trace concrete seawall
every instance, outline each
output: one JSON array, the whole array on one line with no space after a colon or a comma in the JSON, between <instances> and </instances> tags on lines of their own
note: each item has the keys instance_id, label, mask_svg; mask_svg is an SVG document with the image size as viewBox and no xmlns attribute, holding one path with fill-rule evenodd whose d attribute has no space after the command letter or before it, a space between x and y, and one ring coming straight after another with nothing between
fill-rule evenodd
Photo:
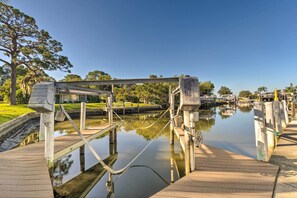
<instances>
[{"instance_id":1,"label":"concrete seawall","mask_svg":"<svg viewBox=\"0 0 297 198\"><path fill-rule=\"evenodd\" d=\"M0 125L0 140L2 140L11 135L16 129L20 127L25 123L33 119L39 119L40 114L35 112L32 112L13 119L13 120L7 122Z\"/></svg>"}]
</instances>

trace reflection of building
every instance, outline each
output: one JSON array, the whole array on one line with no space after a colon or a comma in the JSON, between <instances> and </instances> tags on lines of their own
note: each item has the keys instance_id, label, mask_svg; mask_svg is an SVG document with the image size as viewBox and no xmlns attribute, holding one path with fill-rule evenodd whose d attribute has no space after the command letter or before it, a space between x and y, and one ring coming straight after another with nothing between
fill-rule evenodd
<instances>
[{"instance_id":1,"label":"reflection of building","mask_svg":"<svg viewBox=\"0 0 297 198\"><path fill-rule=\"evenodd\" d=\"M218 114L220 115L222 119L228 118L232 116L236 113L236 106L234 105L235 106L231 105L233 106L229 105L223 105L225 106L220 106L219 108L220 110Z\"/></svg>"},{"instance_id":2,"label":"reflection of building","mask_svg":"<svg viewBox=\"0 0 297 198\"><path fill-rule=\"evenodd\" d=\"M81 94L60 94L59 97L59 101L60 103L69 102L86 102L87 100L87 95Z\"/></svg>"},{"instance_id":3,"label":"reflection of building","mask_svg":"<svg viewBox=\"0 0 297 198\"><path fill-rule=\"evenodd\" d=\"M229 103L235 103L236 101L236 95L230 94L223 94L222 96L221 94L221 99L226 102Z\"/></svg>"},{"instance_id":4,"label":"reflection of building","mask_svg":"<svg viewBox=\"0 0 297 198\"><path fill-rule=\"evenodd\" d=\"M204 95L200 96L200 98L201 104L214 103L216 99L216 95L212 95L208 96L209 95Z\"/></svg>"}]
</instances>

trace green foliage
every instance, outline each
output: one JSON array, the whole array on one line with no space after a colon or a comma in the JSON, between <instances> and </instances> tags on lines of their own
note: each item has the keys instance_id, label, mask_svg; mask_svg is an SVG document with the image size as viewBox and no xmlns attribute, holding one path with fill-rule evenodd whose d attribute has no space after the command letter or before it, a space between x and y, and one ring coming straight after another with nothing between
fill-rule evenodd
<instances>
[{"instance_id":1,"label":"green foliage","mask_svg":"<svg viewBox=\"0 0 297 198\"><path fill-rule=\"evenodd\" d=\"M20 65L26 67L34 73L44 73L44 70L56 70L58 69L62 71L70 72L69 68L73 67L72 66L67 57L59 54L62 50L62 44L54 39L44 30L39 30L34 18L30 17L19 10L0 2L0 50L6 58L0 58L0 61L4 63L11 71L11 86L10 103L14 105L16 102L16 93L17 69Z\"/></svg>"},{"instance_id":2,"label":"green foliage","mask_svg":"<svg viewBox=\"0 0 297 198\"><path fill-rule=\"evenodd\" d=\"M4 67L5 66L0 66L0 86L3 85L3 84L5 81L6 80L9 78L9 73L8 68Z\"/></svg>"},{"instance_id":3,"label":"green foliage","mask_svg":"<svg viewBox=\"0 0 297 198\"><path fill-rule=\"evenodd\" d=\"M29 100L30 96L27 94L24 95L21 89L18 89L16 93L16 98L17 104L27 104Z\"/></svg>"},{"instance_id":4,"label":"green foliage","mask_svg":"<svg viewBox=\"0 0 297 198\"><path fill-rule=\"evenodd\" d=\"M64 77L61 81L64 82L77 81L81 81L82 79L79 75L75 74L68 74L65 76Z\"/></svg>"},{"instance_id":5,"label":"green foliage","mask_svg":"<svg viewBox=\"0 0 297 198\"><path fill-rule=\"evenodd\" d=\"M231 89L225 86L220 86L222 87L218 90L218 94L221 96L225 94L232 94L232 93Z\"/></svg>"},{"instance_id":6,"label":"green foliage","mask_svg":"<svg viewBox=\"0 0 297 198\"><path fill-rule=\"evenodd\" d=\"M207 81L205 82L201 82L199 85L200 91L200 95L211 95L213 92L215 87L213 83L211 81Z\"/></svg>"},{"instance_id":7,"label":"green foliage","mask_svg":"<svg viewBox=\"0 0 297 198\"><path fill-rule=\"evenodd\" d=\"M297 91L297 86L294 86L293 83L290 83L290 86L286 87L284 91L287 93L296 93Z\"/></svg>"},{"instance_id":8,"label":"green foliage","mask_svg":"<svg viewBox=\"0 0 297 198\"><path fill-rule=\"evenodd\" d=\"M19 66L17 69L17 73L19 74L17 78L16 87L16 100L17 104L24 104L29 101L28 100L30 96L32 89L33 85L38 82L53 80L53 79L43 72L44 71L33 72L29 69L23 66ZM11 81L12 80L8 79L0 86L0 97L4 99L5 102L9 102L11 85Z\"/></svg>"},{"instance_id":9,"label":"green foliage","mask_svg":"<svg viewBox=\"0 0 297 198\"><path fill-rule=\"evenodd\" d=\"M261 93L263 92L267 92L267 87L263 86L261 86L256 90Z\"/></svg>"},{"instance_id":10,"label":"green foliage","mask_svg":"<svg viewBox=\"0 0 297 198\"><path fill-rule=\"evenodd\" d=\"M240 90L239 97L244 98L248 98L253 95L252 94L249 90L242 90L241 92Z\"/></svg>"}]
</instances>

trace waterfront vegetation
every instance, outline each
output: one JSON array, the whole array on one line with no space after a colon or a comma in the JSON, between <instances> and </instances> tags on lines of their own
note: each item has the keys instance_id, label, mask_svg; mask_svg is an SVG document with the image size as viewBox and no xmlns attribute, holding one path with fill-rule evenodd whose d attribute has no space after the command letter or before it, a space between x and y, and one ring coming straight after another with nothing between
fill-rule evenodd
<instances>
[{"instance_id":1,"label":"waterfront vegetation","mask_svg":"<svg viewBox=\"0 0 297 198\"><path fill-rule=\"evenodd\" d=\"M27 104L20 104L12 106L8 104L4 103L0 103L0 124L2 124L15 118L28 113L33 112L34 112L32 109L28 108ZM105 108L106 104L104 103L87 103L87 110L96 110ZM68 110L79 111L80 109L80 103L68 103L63 105L67 111ZM137 107L138 103L126 103L125 107L126 106L130 106ZM113 106L118 106L120 107L124 104L120 103L114 103ZM139 106L151 106L153 105L141 103L140 102ZM58 108L58 104L56 104L56 108Z\"/></svg>"}]
</instances>

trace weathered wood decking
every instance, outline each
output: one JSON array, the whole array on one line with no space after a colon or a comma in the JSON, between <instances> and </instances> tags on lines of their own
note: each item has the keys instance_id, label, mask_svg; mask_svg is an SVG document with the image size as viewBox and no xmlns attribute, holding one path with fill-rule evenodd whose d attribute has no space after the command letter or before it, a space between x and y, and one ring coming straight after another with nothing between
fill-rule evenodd
<instances>
[{"instance_id":1,"label":"weathered wood decking","mask_svg":"<svg viewBox=\"0 0 297 198\"><path fill-rule=\"evenodd\" d=\"M46 161L44 158L44 142L37 143L18 148L8 151L0 153L0 197L47 197L45 198L53 197L53 190ZM75 133L55 138L55 153L54 158L56 159L68 153L84 144L80 138L76 133ZM92 140L106 132L111 130L117 127L117 124L106 124L99 127L81 131L88 140Z\"/></svg>"},{"instance_id":2,"label":"weathered wood decking","mask_svg":"<svg viewBox=\"0 0 297 198\"><path fill-rule=\"evenodd\" d=\"M275 192L276 198L297 198L297 120L294 120L287 126L279 140L278 144L273 153L270 159L270 163L272 163L280 166L280 171L277 183Z\"/></svg>"},{"instance_id":3,"label":"weathered wood decking","mask_svg":"<svg viewBox=\"0 0 297 198\"><path fill-rule=\"evenodd\" d=\"M222 149L218 149L204 144L201 149L196 148L195 152L196 168L198 169L185 176L173 184L162 190L152 197L224 197L272 197L274 189L276 177L279 169L278 166L272 165L268 163L260 162L254 159L230 152ZM183 144L183 131L179 128L175 128L175 132L178 137L180 137L181 144Z\"/></svg>"}]
</instances>

